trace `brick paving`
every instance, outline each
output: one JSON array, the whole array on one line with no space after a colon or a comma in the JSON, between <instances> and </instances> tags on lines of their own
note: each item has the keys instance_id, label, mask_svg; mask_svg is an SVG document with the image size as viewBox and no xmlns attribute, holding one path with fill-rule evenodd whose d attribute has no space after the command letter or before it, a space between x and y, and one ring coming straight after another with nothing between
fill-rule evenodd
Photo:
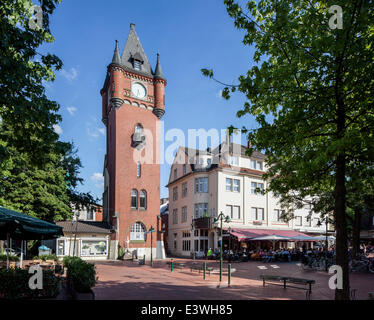
<instances>
[{"instance_id":1,"label":"brick paving","mask_svg":"<svg viewBox=\"0 0 374 320\"><path fill-rule=\"evenodd\" d=\"M219 273L206 274L206 280L203 279L203 274L195 271L191 273L188 267L192 263L191 259L174 259L175 262L185 262L187 267L182 269L174 269L173 273L165 261L155 261L153 268L148 264L141 266L131 261L117 261L95 262L99 280L94 290L96 299L131 300L135 299L146 300L179 300L200 299L235 300L251 299L264 300L306 300L306 291L292 288L286 288L270 285L263 286L260 274L272 274L312 279L316 281L312 290L311 300L325 300L334 299L334 291L328 288L328 280L331 275L321 271L305 271L295 263L265 263L250 261L251 262L232 263L233 271L231 281L231 287L227 287L227 272L223 277L222 287L217 288L219 281ZM356 299L368 299L368 292L374 291L374 274L366 273L350 273L351 288L357 289ZM213 261L206 261L208 267L213 267L216 273L219 269L219 262ZM225 261L223 269L227 270L227 265ZM196 261L202 264L203 260Z\"/></svg>"}]
</instances>

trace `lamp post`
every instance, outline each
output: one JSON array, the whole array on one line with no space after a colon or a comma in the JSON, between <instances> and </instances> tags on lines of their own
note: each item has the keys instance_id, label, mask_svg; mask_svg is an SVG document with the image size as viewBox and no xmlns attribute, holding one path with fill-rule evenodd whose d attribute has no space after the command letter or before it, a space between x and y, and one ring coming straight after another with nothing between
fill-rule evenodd
<instances>
[{"instance_id":1,"label":"lamp post","mask_svg":"<svg viewBox=\"0 0 374 320\"><path fill-rule=\"evenodd\" d=\"M147 233L150 233L151 235L151 256L150 263L152 268L153 266L153 255L152 250L153 252L153 247L152 242L153 244L153 239L152 235L154 231L155 233L155 228L154 230L153 226L151 226Z\"/></svg>"},{"instance_id":2,"label":"lamp post","mask_svg":"<svg viewBox=\"0 0 374 320\"><path fill-rule=\"evenodd\" d=\"M79 211L75 213L76 219L76 225L74 237L73 253L73 259L75 255L76 241L76 237L77 231L78 219L80 215L80 212Z\"/></svg>"},{"instance_id":3,"label":"lamp post","mask_svg":"<svg viewBox=\"0 0 374 320\"><path fill-rule=\"evenodd\" d=\"M192 217L191 228L192 237L193 247L193 261L195 264L195 246L194 231L194 226L193 219Z\"/></svg>"},{"instance_id":4,"label":"lamp post","mask_svg":"<svg viewBox=\"0 0 374 320\"><path fill-rule=\"evenodd\" d=\"M228 228L229 236L229 262L231 262L231 227Z\"/></svg>"},{"instance_id":5,"label":"lamp post","mask_svg":"<svg viewBox=\"0 0 374 320\"><path fill-rule=\"evenodd\" d=\"M216 222L220 221L220 236L221 240L220 249L220 283L222 280L222 264L223 266L222 254L223 240L222 242L223 237L222 232L223 232L222 227L223 220L225 220L226 223L230 222L230 218L229 217L224 215L222 210L218 216L214 218L214 223L218 223Z\"/></svg>"}]
</instances>

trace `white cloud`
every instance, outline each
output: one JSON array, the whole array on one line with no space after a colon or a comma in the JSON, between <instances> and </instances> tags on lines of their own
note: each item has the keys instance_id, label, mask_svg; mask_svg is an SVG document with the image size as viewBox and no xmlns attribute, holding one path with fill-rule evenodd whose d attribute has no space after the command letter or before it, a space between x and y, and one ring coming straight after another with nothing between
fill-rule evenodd
<instances>
[{"instance_id":1,"label":"white cloud","mask_svg":"<svg viewBox=\"0 0 374 320\"><path fill-rule=\"evenodd\" d=\"M106 129L104 128L98 128L98 131L103 135L105 135L106 131Z\"/></svg>"},{"instance_id":2,"label":"white cloud","mask_svg":"<svg viewBox=\"0 0 374 320\"><path fill-rule=\"evenodd\" d=\"M64 69L61 70L62 77L63 76L70 82L74 80L78 75L78 74L77 70L73 67L69 70L71 71L67 71Z\"/></svg>"},{"instance_id":3,"label":"white cloud","mask_svg":"<svg viewBox=\"0 0 374 320\"><path fill-rule=\"evenodd\" d=\"M104 178L102 174L102 173L97 172L95 173L91 176L91 180L95 182L95 187L99 188L103 188L104 186Z\"/></svg>"},{"instance_id":4,"label":"white cloud","mask_svg":"<svg viewBox=\"0 0 374 320\"><path fill-rule=\"evenodd\" d=\"M222 94L223 90L222 89L218 91L217 96L217 97L222 98Z\"/></svg>"},{"instance_id":5,"label":"white cloud","mask_svg":"<svg viewBox=\"0 0 374 320\"><path fill-rule=\"evenodd\" d=\"M104 178L103 174L99 172L95 172L91 177L91 179L92 181L100 183L100 182L104 182Z\"/></svg>"},{"instance_id":6,"label":"white cloud","mask_svg":"<svg viewBox=\"0 0 374 320\"><path fill-rule=\"evenodd\" d=\"M89 128L87 128L87 131L88 135L94 138L97 138L99 135L96 130L94 131L93 131Z\"/></svg>"},{"instance_id":7,"label":"white cloud","mask_svg":"<svg viewBox=\"0 0 374 320\"><path fill-rule=\"evenodd\" d=\"M56 124L52 126L54 127L53 128L54 132L60 135L64 132L63 131L61 127L57 124Z\"/></svg>"},{"instance_id":8,"label":"white cloud","mask_svg":"<svg viewBox=\"0 0 374 320\"><path fill-rule=\"evenodd\" d=\"M67 107L67 111L73 116L77 110L77 108L73 106L69 106L71 107Z\"/></svg>"}]
</instances>

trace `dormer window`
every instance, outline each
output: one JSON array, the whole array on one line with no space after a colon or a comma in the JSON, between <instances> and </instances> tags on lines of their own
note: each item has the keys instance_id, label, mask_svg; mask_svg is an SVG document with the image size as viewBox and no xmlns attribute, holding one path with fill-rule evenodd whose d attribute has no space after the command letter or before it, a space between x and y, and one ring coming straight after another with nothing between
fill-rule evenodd
<instances>
[{"instance_id":1,"label":"dormer window","mask_svg":"<svg viewBox=\"0 0 374 320\"><path fill-rule=\"evenodd\" d=\"M140 72L141 68L141 62L137 60L134 60L134 68L135 70L139 70Z\"/></svg>"},{"instance_id":2,"label":"dormer window","mask_svg":"<svg viewBox=\"0 0 374 320\"><path fill-rule=\"evenodd\" d=\"M142 65L144 61L142 58L142 57L138 51L133 57L132 55L132 60L133 66L135 70L139 70L140 71L142 67Z\"/></svg>"}]
</instances>

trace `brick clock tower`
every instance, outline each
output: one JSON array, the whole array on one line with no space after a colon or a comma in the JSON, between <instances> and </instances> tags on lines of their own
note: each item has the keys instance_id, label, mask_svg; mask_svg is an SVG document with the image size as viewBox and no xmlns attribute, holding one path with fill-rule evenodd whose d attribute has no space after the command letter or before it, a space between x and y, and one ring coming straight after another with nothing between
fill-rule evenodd
<instances>
[{"instance_id":1,"label":"brick clock tower","mask_svg":"<svg viewBox=\"0 0 374 320\"><path fill-rule=\"evenodd\" d=\"M107 73L104 85L100 92L102 97L102 120L106 127L106 153L104 165L103 219L112 225L115 230L112 237L110 252L110 258L117 258L117 251L118 245L135 253L139 258L145 255L149 260L152 246L152 258L165 258L161 229L160 210L160 120L165 111L165 98L164 89L167 83L163 76L158 53L155 70L153 71L137 35L134 24L130 24L130 32L122 55L120 55L117 40L112 61L107 68ZM153 228L155 232L148 233Z\"/></svg>"}]
</instances>

